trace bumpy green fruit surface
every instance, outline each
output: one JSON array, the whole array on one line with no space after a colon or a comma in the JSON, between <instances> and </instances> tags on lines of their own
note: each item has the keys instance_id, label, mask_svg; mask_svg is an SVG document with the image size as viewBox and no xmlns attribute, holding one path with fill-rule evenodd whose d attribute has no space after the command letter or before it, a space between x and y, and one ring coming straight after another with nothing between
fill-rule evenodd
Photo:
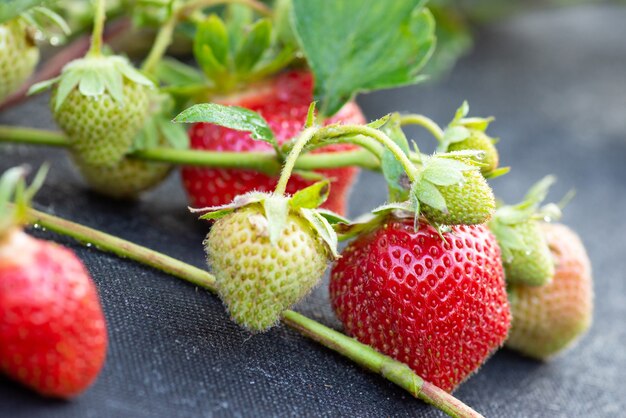
<instances>
[{"instance_id":1,"label":"bumpy green fruit surface","mask_svg":"<svg viewBox=\"0 0 626 418\"><path fill-rule=\"evenodd\" d=\"M290 213L285 227L275 245L270 242L267 227L267 222L261 205L251 205L238 210L216 221L205 241L205 248L209 265L216 277L217 290L235 322L252 331L263 331L276 324L282 312L303 298L319 281L327 265L327 250L311 227L298 215Z\"/></svg>"},{"instance_id":2,"label":"bumpy green fruit surface","mask_svg":"<svg viewBox=\"0 0 626 418\"><path fill-rule=\"evenodd\" d=\"M16 19L0 24L0 100L5 98L19 88L33 72L36 65L39 59L39 51L32 37L28 32L26 25L19 19Z\"/></svg>"}]
</instances>

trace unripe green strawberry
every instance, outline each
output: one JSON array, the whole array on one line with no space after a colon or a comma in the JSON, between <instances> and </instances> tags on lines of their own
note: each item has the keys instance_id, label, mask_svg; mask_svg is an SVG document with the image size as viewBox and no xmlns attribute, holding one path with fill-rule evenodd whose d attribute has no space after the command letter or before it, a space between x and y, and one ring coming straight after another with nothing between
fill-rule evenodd
<instances>
[{"instance_id":1,"label":"unripe green strawberry","mask_svg":"<svg viewBox=\"0 0 626 418\"><path fill-rule=\"evenodd\" d=\"M437 224L450 225L471 225L484 223L490 219L495 209L495 199L492 190L485 179L478 170L468 170L463 172L463 178L459 183L446 186L437 186L437 188L445 200L447 209L443 211L435 208L426 204L422 204L420 209L423 214L429 221Z\"/></svg>"},{"instance_id":2,"label":"unripe green strawberry","mask_svg":"<svg viewBox=\"0 0 626 418\"><path fill-rule=\"evenodd\" d=\"M327 265L328 253L322 241L303 217L294 212L290 212L285 225L275 244L270 243L268 228L268 221L261 204L254 204L239 209L216 221L205 241L205 248L209 264L215 276L218 293L226 305L234 321L252 331L262 331L276 324L282 312L303 298L320 279Z\"/></svg>"},{"instance_id":3,"label":"unripe green strawberry","mask_svg":"<svg viewBox=\"0 0 626 418\"><path fill-rule=\"evenodd\" d=\"M154 84L134 68L123 56L103 56L96 52L90 53L84 58L73 61L64 67L61 76L36 84L28 92L32 94L54 86L50 104L55 120L67 135L73 152L87 165L111 167L119 163L129 151L135 137L140 131L150 112L150 89Z\"/></svg>"},{"instance_id":4,"label":"unripe green strawberry","mask_svg":"<svg viewBox=\"0 0 626 418\"><path fill-rule=\"evenodd\" d=\"M32 73L39 59L39 51L24 21L20 17L1 24L0 25L0 100L2 100L21 86Z\"/></svg>"},{"instance_id":5,"label":"unripe green strawberry","mask_svg":"<svg viewBox=\"0 0 626 418\"><path fill-rule=\"evenodd\" d=\"M141 193L154 187L166 178L173 168L170 164L148 162L136 159L126 157L120 162L112 166L96 166L84 163L78 156L73 155L73 160L84 179L92 189L101 194L107 196L120 199L136 198Z\"/></svg>"},{"instance_id":6,"label":"unripe green strawberry","mask_svg":"<svg viewBox=\"0 0 626 418\"><path fill-rule=\"evenodd\" d=\"M554 274L554 262L543 233L538 222L533 219L511 226L515 234L519 236L525 244L524 248L516 249L512 248L510 257L504 257L503 262L507 283L520 283L532 286L540 286L549 282L552 278Z\"/></svg>"},{"instance_id":7,"label":"unripe green strawberry","mask_svg":"<svg viewBox=\"0 0 626 418\"><path fill-rule=\"evenodd\" d=\"M147 115L149 102L148 87L125 79L123 86L124 103L118 103L108 92L95 97L84 96L78 89L72 90L59 108L54 110L53 114L56 122L67 135L70 140L73 151L79 155L84 162L96 166L106 166L111 167L120 162L131 146L134 137L141 127ZM58 89L55 89L52 99L52 104L56 101Z\"/></svg>"},{"instance_id":8,"label":"unripe green strawberry","mask_svg":"<svg viewBox=\"0 0 626 418\"><path fill-rule=\"evenodd\" d=\"M491 138L483 131L471 129L469 137L459 142L451 143L448 148L448 151L457 151L472 150L485 152L480 162L483 164L479 167L483 174L487 174L498 168L499 160L499 155L492 138Z\"/></svg>"},{"instance_id":9,"label":"unripe green strawberry","mask_svg":"<svg viewBox=\"0 0 626 418\"><path fill-rule=\"evenodd\" d=\"M509 296L513 320L506 346L534 358L543 359L550 357L568 347L590 327L592 321L593 301L591 266L583 244L575 233L564 225L540 223L540 227L546 238L554 259L556 268L553 279L548 285L533 287L515 284L509 286Z\"/></svg>"}]
</instances>

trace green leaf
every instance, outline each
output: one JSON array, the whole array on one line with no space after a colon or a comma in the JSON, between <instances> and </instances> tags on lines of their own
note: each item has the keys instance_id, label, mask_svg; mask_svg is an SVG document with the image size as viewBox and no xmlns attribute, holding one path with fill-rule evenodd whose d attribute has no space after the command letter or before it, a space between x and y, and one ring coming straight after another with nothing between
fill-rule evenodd
<instances>
[{"instance_id":1,"label":"green leaf","mask_svg":"<svg viewBox=\"0 0 626 418\"><path fill-rule=\"evenodd\" d=\"M451 123L451 125L458 123L462 118L466 117L469 112L469 105L467 101L464 101L460 107L456 110L455 115Z\"/></svg>"},{"instance_id":2,"label":"green leaf","mask_svg":"<svg viewBox=\"0 0 626 418\"><path fill-rule=\"evenodd\" d=\"M460 170L455 170L441 169L434 165L430 165L424 170L423 174L423 178L434 184L440 186L449 186L457 184L463 180L463 174Z\"/></svg>"},{"instance_id":3,"label":"green leaf","mask_svg":"<svg viewBox=\"0 0 626 418\"><path fill-rule=\"evenodd\" d=\"M463 178L463 171L473 170L477 168L461 161L447 158L439 158L436 156L428 159L424 165L423 177L427 180L436 185L443 186L448 186L458 184Z\"/></svg>"},{"instance_id":4,"label":"green leaf","mask_svg":"<svg viewBox=\"0 0 626 418\"><path fill-rule=\"evenodd\" d=\"M230 52L233 54L239 49L243 40L241 34L245 31L247 26L251 24L253 20L254 14L252 9L246 5L233 3L227 5L225 16L226 25L230 42Z\"/></svg>"},{"instance_id":5,"label":"green leaf","mask_svg":"<svg viewBox=\"0 0 626 418\"><path fill-rule=\"evenodd\" d=\"M367 126L374 129L378 129L385 125L389 120L392 116L392 114L388 114L376 120L375 120L368 123Z\"/></svg>"},{"instance_id":6,"label":"green leaf","mask_svg":"<svg viewBox=\"0 0 626 418\"><path fill-rule=\"evenodd\" d=\"M506 166L508 167L500 167L488 173L485 173L484 176L487 179L491 179L499 177L506 174L510 171L510 167Z\"/></svg>"},{"instance_id":7,"label":"green leaf","mask_svg":"<svg viewBox=\"0 0 626 418\"><path fill-rule=\"evenodd\" d=\"M410 203L405 201L406 202L395 202L389 203L379 206L371 211L372 214L379 215L385 215L392 212L408 213L412 213L412 209Z\"/></svg>"},{"instance_id":8,"label":"green leaf","mask_svg":"<svg viewBox=\"0 0 626 418\"><path fill-rule=\"evenodd\" d=\"M470 131L466 128L462 126L451 126L446 129L442 140L444 143L449 144L460 142L466 139L470 136Z\"/></svg>"},{"instance_id":9,"label":"green leaf","mask_svg":"<svg viewBox=\"0 0 626 418\"><path fill-rule=\"evenodd\" d=\"M198 63L208 77L213 78L224 72L228 67L229 43L228 31L224 23L218 16L213 14L198 25L193 46L194 55Z\"/></svg>"},{"instance_id":10,"label":"green leaf","mask_svg":"<svg viewBox=\"0 0 626 418\"><path fill-rule=\"evenodd\" d=\"M390 200L395 201L401 201L406 200L407 195L407 187L408 179L404 168L394 155L389 149L385 148L381 162L381 169L389 187ZM408 155L409 151L409 147L408 142L399 122L398 114L394 114L384 126L381 130L395 143L399 146L404 153Z\"/></svg>"},{"instance_id":11,"label":"green leaf","mask_svg":"<svg viewBox=\"0 0 626 418\"><path fill-rule=\"evenodd\" d=\"M244 74L249 73L255 66L269 47L271 43L271 32L272 28L271 23L268 19L261 19L255 23L249 33L245 38L241 46L238 50L235 56L235 69L237 73Z\"/></svg>"},{"instance_id":12,"label":"green leaf","mask_svg":"<svg viewBox=\"0 0 626 418\"><path fill-rule=\"evenodd\" d=\"M156 67L155 71L157 79L168 85L180 85L201 84L206 82L204 76L194 67L190 66L170 57L165 57L164 59L160 60Z\"/></svg>"},{"instance_id":13,"label":"green leaf","mask_svg":"<svg viewBox=\"0 0 626 418\"><path fill-rule=\"evenodd\" d=\"M310 104L310 105L308 109L307 114L305 125L305 128L308 128L314 126L316 121L316 103L315 101Z\"/></svg>"},{"instance_id":14,"label":"green leaf","mask_svg":"<svg viewBox=\"0 0 626 418\"><path fill-rule=\"evenodd\" d=\"M315 77L315 98L320 104L320 114L327 116L333 115L357 93L361 92L412 84L422 80L417 74L429 57L434 46L434 21L429 11L423 8L423 0L390 1L370 0L293 0L293 18L296 35Z\"/></svg>"},{"instance_id":15,"label":"green leaf","mask_svg":"<svg viewBox=\"0 0 626 418\"><path fill-rule=\"evenodd\" d=\"M263 202L264 206L265 215L268 221L269 240L272 244L276 244L278 241L287 223L289 211L289 198L282 196L270 196Z\"/></svg>"},{"instance_id":16,"label":"green leaf","mask_svg":"<svg viewBox=\"0 0 626 418\"><path fill-rule=\"evenodd\" d=\"M69 94L78 84L81 80L81 72L77 71L70 71L61 77L56 95L55 104L55 110L59 109Z\"/></svg>"},{"instance_id":17,"label":"green leaf","mask_svg":"<svg viewBox=\"0 0 626 418\"><path fill-rule=\"evenodd\" d=\"M330 224L345 223L350 223L349 219L346 218L336 213L326 209L321 208L317 208L316 211L327 220Z\"/></svg>"},{"instance_id":18,"label":"green leaf","mask_svg":"<svg viewBox=\"0 0 626 418\"><path fill-rule=\"evenodd\" d=\"M174 120L174 122L181 123L187 123L206 122L232 129L250 132L252 138L270 143L276 148L278 145L275 137L271 129L268 124L262 116L255 112L245 108L234 106L228 106L211 103L205 104L197 104L181 112Z\"/></svg>"},{"instance_id":19,"label":"green leaf","mask_svg":"<svg viewBox=\"0 0 626 418\"><path fill-rule=\"evenodd\" d=\"M39 6L43 6L51 4L57 0L2 0L0 3L0 23L2 23L12 19L18 16L22 13L34 7Z\"/></svg>"},{"instance_id":20,"label":"green leaf","mask_svg":"<svg viewBox=\"0 0 626 418\"><path fill-rule=\"evenodd\" d=\"M189 145L189 137L186 130L180 125L172 123L168 118L160 117L156 119L158 128L161 133L165 138L170 146L175 149L187 149Z\"/></svg>"},{"instance_id":21,"label":"green leaf","mask_svg":"<svg viewBox=\"0 0 626 418\"><path fill-rule=\"evenodd\" d=\"M470 118L463 118L458 122L469 129L485 132L488 127L488 125L496 119L493 117L484 118L478 117L474 117Z\"/></svg>"},{"instance_id":22,"label":"green leaf","mask_svg":"<svg viewBox=\"0 0 626 418\"><path fill-rule=\"evenodd\" d=\"M447 212L447 207L445 199L441 193L435 185L430 182L426 180L422 180L422 181L418 183L415 189L415 193L417 198L420 202L429 206L435 209L445 213Z\"/></svg>"},{"instance_id":23,"label":"green leaf","mask_svg":"<svg viewBox=\"0 0 626 418\"><path fill-rule=\"evenodd\" d=\"M104 80L101 76L99 72L95 71L84 71L80 80L78 87L81 94L85 96L98 96L103 94L105 90Z\"/></svg>"},{"instance_id":24,"label":"green leaf","mask_svg":"<svg viewBox=\"0 0 626 418\"><path fill-rule=\"evenodd\" d=\"M317 182L312 185L300 190L293 195L290 201L291 208L303 208L314 209L318 207L327 200L330 190L330 182L328 179L323 181Z\"/></svg>"},{"instance_id":25,"label":"green leaf","mask_svg":"<svg viewBox=\"0 0 626 418\"><path fill-rule=\"evenodd\" d=\"M301 208L300 212L322 239L326 245L331 256L335 259L339 257L337 248L338 244L338 237L331 224L327 220L327 219L314 209Z\"/></svg>"},{"instance_id":26,"label":"green leaf","mask_svg":"<svg viewBox=\"0 0 626 418\"><path fill-rule=\"evenodd\" d=\"M30 87L27 93L27 95L31 95L38 94L44 91L49 89L60 80L60 76L54 78L36 83Z\"/></svg>"}]
</instances>

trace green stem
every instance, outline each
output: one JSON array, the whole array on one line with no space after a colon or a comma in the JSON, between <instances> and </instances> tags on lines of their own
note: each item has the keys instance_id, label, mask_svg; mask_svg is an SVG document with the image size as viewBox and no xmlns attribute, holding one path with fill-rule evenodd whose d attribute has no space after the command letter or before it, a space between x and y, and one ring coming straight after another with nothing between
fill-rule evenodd
<instances>
[{"instance_id":1,"label":"green stem","mask_svg":"<svg viewBox=\"0 0 626 418\"><path fill-rule=\"evenodd\" d=\"M130 157L147 161L162 162L183 165L219 168L236 168L256 170L269 174L276 174L280 172L281 166L274 152L216 152L196 150L181 150L169 148L152 148L133 153ZM297 160L294 168L300 170L313 170L352 166L357 166L372 170L380 170L380 165L377 159L367 150L360 149L352 151L313 153L309 153L300 156ZM38 129L4 126L0 125L0 143L5 142L62 147L69 147L69 140L61 133Z\"/></svg>"},{"instance_id":2,"label":"green stem","mask_svg":"<svg viewBox=\"0 0 626 418\"><path fill-rule=\"evenodd\" d=\"M94 18L94 25L92 34L91 45L89 50L87 54L89 56L97 56L101 55L101 51L103 39L103 34L104 26L106 15L106 0L96 0L96 10Z\"/></svg>"},{"instance_id":3,"label":"green stem","mask_svg":"<svg viewBox=\"0 0 626 418\"><path fill-rule=\"evenodd\" d=\"M355 135L363 135L372 138L387 148L402 165L410 181L412 182L416 181L419 175L419 171L409 158L397 144L382 131L363 125L335 125L322 128L315 135L324 138L330 138Z\"/></svg>"},{"instance_id":4,"label":"green stem","mask_svg":"<svg viewBox=\"0 0 626 418\"><path fill-rule=\"evenodd\" d=\"M149 53L142 65L142 70L147 74L152 74L154 71L157 65L165 53L172 41L175 28L178 21L176 14L173 13L165 23L161 27L156 37Z\"/></svg>"},{"instance_id":5,"label":"green stem","mask_svg":"<svg viewBox=\"0 0 626 418\"><path fill-rule=\"evenodd\" d=\"M438 124L431 119L425 116L418 114L410 114L408 115L400 115L400 121L401 125L407 125L412 124L421 126L430 132L438 141L442 141L444 135L444 131L440 128Z\"/></svg>"},{"instance_id":6,"label":"green stem","mask_svg":"<svg viewBox=\"0 0 626 418\"><path fill-rule=\"evenodd\" d=\"M317 342L373 372L377 373L406 390L412 395L429 403L453 417L481 417L478 413L441 389L425 381L404 364L380 353L370 347L306 317L296 312L287 310L283 315L283 323ZM215 277L208 272L147 248L91 228L31 209L29 215L32 223L51 231L74 238L81 242L93 244L99 249L142 263L167 273L215 293Z\"/></svg>"},{"instance_id":7,"label":"green stem","mask_svg":"<svg viewBox=\"0 0 626 418\"><path fill-rule=\"evenodd\" d=\"M276 187L274 193L277 195L284 195L286 190L287 185L292 173L297 160L306 144L312 139L315 133L315 128L307 128L297 138L286 160Z\"/></svg>"}]
</instances>

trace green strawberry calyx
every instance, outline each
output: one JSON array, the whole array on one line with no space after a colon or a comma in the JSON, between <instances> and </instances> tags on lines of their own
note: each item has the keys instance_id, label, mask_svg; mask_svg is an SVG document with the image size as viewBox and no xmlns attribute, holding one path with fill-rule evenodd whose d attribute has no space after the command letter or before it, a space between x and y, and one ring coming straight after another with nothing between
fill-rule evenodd
<instances>
[{"instance_id":1,"label":"green strawberry calyx","mask_svg":"<svg viewBox=\"0 0 626 418\"><path fill-rule=\"evenodd\" d=\"M490 124L496 118L492 117L468 117L469 111L469 104L465 100L457 110L452 120L442 132L442 135L438 138L440 142L438 147L438 151L445 152L463 149L479 149L488 154L484 158L485 162L489 161L482 170L484 177L494 178L507 173L510 169L507 167L498 167L498 154L495 145L500 139L488 136L486 131Z\"/></svg>"},{"instance_id":2,"label":"green strawberry calyx","mask_svg":"<svg viewBox=\"0 0 626 418\"><path fill-rule=\"evenodd\" d=\"M513 257L513 250L527 251L528 245L525 241L527 237L522 236L514 227L529 222L550 222L560 219L562 213L562 209L573 195L570 192L559 204L551 203L541 206L546 197L550 187L557 179L550 175L545 177L530 188L523 201L515 205L501 205L496 211L492 219L489 223L489 227L496 237L501 248L502 254L505 261L510 261Z\"/></svg>"},{"instance_id":3,"label":"green strawberry calyx","mask_svg":"<svg viewBox=\"0 0 626 418\"><path fill-rule=\"evenodd\" d=\"M30 185L26 185L25 178L28 173L28 169L23 166L14 167L4 172L0 179L0 238L14 228L28 223L28 210L33 197L42 185L48 172L48 165L43 165L38 171Z\"/></svg>"},{"instance_id":4,"label":"green strawberry calyx","mask_svg":"<svg viewBox=\"0 0 626 418\"><path fill-rule=\"evenodd\" d=\"M317 234L326 249L328 259L333 260L339 257L337 248L338 242L337 235L334 230L332 224L339 222L349 222L344 218L330 211L317 208L327 199L330 189L330 180L323 180L297 192L292 196L285 196L272 193L250 192L236 197L230 204L212 207L198 208L189 208L192 213L202 213L199 219L214 220L222 218L244 207L257 207L259 213L249 220L259 235L267 236L272 244L276 245L286 225L289 214L295 215L304 220Z\"/></svg>"},{"instance_id":5,"label":"green strawberry calyx","mask_svg":"<svg viewBox=\"0 0 626 418\"><path fill-rule=\"evenodd\" d=\"M123 86L124 80L154 88L154 83L135 69L126 57L93 55L73 61L65 66L60 76L55 78L38 83L31 87L28 94L34 94L39 93L56 85L58 89L54 105L55 110L59 109L73 89L77 88L83 96L96 98L107 93L122 106L124 102Z\"/></svg>"}]
</instances>

